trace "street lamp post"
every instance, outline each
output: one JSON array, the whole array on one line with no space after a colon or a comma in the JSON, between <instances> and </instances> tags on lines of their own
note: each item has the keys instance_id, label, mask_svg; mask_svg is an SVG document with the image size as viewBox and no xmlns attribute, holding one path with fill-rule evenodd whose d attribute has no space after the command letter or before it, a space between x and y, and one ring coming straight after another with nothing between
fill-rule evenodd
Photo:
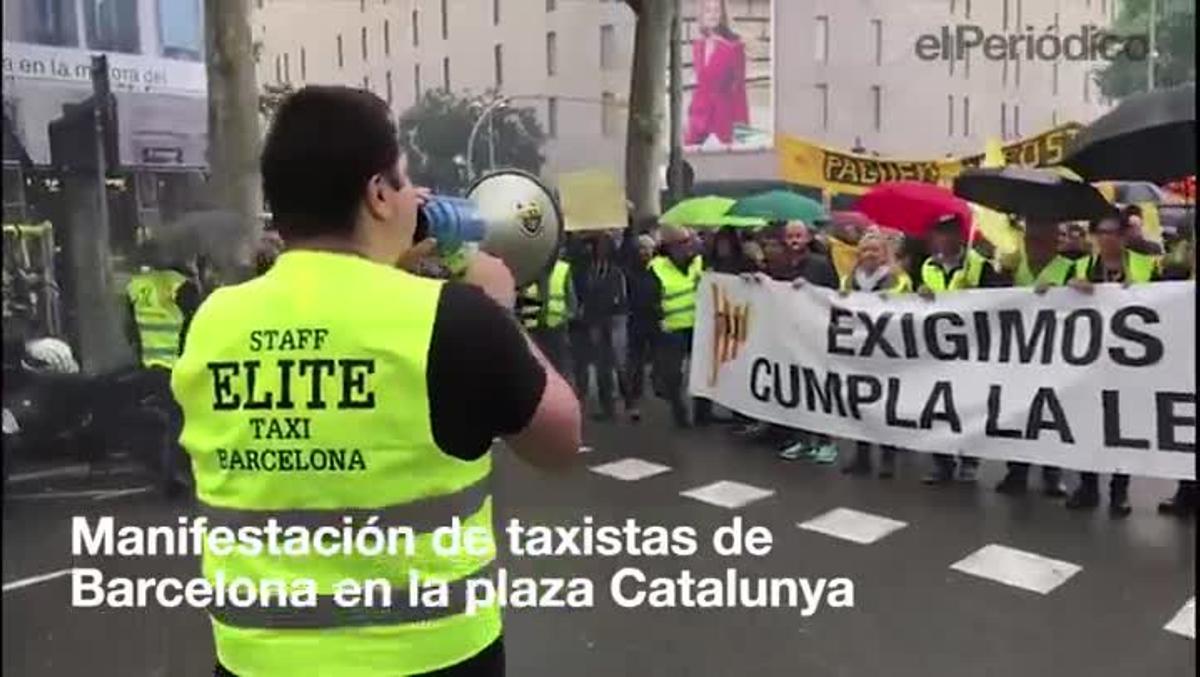
<instances>
[{"instance_id":1,"label":"street lamp post","mask_svg":"<svg viewBox=\"0 0 1200 677\"><path fill-rule=\"evenodd\" d=\"M506 105L509 99L505 97L499 97L494 100L484 109L474 125L468 139L466 158L466 165L468 181L473 183L476 177L474 158L474 148L476 138L482 126L485 121L490 121L492 115L495 110ZM490 159L494 166L494 143Z\"/></svg>"},{"instance_id":2,"label":"street lamp post","mask_svg":"<svg viewBox=\"0 0 1200 677\"><path fill-rule=\"evenodd\" d=\"M1148 38L1147 71L1147 91L1153 91L1155 87L1155 75L1156 39L1157 7L1157 0L1150 0L1149 7Z\"/></svg>"}]
</instances>

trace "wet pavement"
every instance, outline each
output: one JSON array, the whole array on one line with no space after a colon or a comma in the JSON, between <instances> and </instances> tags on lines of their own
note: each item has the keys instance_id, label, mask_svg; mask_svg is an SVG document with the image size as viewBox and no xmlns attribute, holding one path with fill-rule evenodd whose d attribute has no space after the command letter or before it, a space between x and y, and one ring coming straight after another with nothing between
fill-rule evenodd
<instances>
[{"instance_id":1,"label":"wet pavement","mask_svg":"<svg viewBox=\"0 0 1200 677\"><path fill-rule=\"evenodd\" d=\"M689 557L503 558L511 576L587 577L595 583L595 607L587 609L510 609L505 618L509 674L539 676L687 675L953 676L1190 675L1195 673L1194 615L1180 612L1194 596L1195 524L1157 515L1153 506L1174 489L1171 482L1134 478L1132 517L1111 521L1104 510L1075 514L1033 492L1022 498L999 496L991 489L1004 471L1001 463L986 463L978 486L924 487L919 481L929 462L924 454L903 454L894 480L846 477L837 467L778 461L770 449L731 439L721 427L675 432L656 408L643 423L591 426L581 467L565 477L545 477L507 457L497 463L498 520L550 525L622 524L630 517L644 525L691 526L699 533L699 554ZM54 466L50 475L17 477L6 489L3 519L3 675L44 676L98 675L188 677L212 674L212 645L205 615L193 609L71 609L69 568L95 565L109 576L192 578L199 568L192 558L158 557L71 560L70 520L73 515L113 515L120 523L171 524L188 504L166 505L134 470L91 476ZM853 581L853 608L822 607L807 617L800 609L691 609L617 608L609 593L613 573L633 565L650 577L723 576L730 567L746 577L848 578ZM708 535L735 517L771 530L774 545L766 556L721 557L712 553Z\"/></svg>"}]
</instances>

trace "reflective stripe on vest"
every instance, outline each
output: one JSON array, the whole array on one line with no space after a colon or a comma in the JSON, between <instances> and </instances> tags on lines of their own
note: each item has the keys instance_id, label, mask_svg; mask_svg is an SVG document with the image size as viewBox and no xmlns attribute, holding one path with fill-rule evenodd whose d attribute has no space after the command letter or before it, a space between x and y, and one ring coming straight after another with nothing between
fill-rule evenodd
<instances>
[{"instance_id":1,"label":"reflective stripe on vest","mask_svg":"<svg viewBox=\"0 0 1200 677\"><path fill-rule=\"evenodd\" d=\"M501 633L500 608L486 604L468 615L461 601L466 580L489 570L495 556L490 489L491 454L466 462L441 452L433 438L426 381L427 356L442 283L353 257L309 251L285 252L268 272L253 281L215 291L193 321L185 351L172 373L172 390L185 415L181 443L191 456L198 501L214 525L263 529L272 517L279 528L306 527L310 536L341 548L343 531L357 534L365 524L383 530L403 526L396 553L279 556L205 552L202 564L206 578L294 581L299 578L313 582L318 606L290 607L274 604L210 609L218 658L233 673L246 676L317 674L338 677L423 673L466 660L494 641ZM339 581L387 580L391 590L390 604L342 608L332 603ZM481 551L442 556L433 546L433 530L456 522L481 534ZM409 589L413 580L448 583L449 606L412 606ZM304 417L304 434L272 435L266 422ZM275 332L273 350L254 339L256 329ZM403 298L403 312L382 315L378 309L393 304Z\"/></svg>"},{"instance_id":2,"label":"reflective stripe on vest","mask_svg":"<svg viewBox=\"0 0 1200 677\"><path fill-rule=\"evenodd\" d=\"M1035 277L1030 268L1027 257L1022 256L1017 268L1013 274L1014 285L1020 287L1031 287L1043 284L1050 286L1063 286L1072 278L1079 279L1086 278L1086 272L1085 265L1057 254Z\"/></svg>"},{"instance_id":3,"label":"reflective stripe on vest","mask_svg":"<svg viewBox=\"0 0 1200 677\"><path fill-rule=\"evenodd\" d=\"M179 289L188 279L182 274L173 270L144 270L132 276L126 288L127 295L133 307L141 348L141 364L146 367L157 366L171 369L177 361L181 334L183 326L183 313L176 303L175 296Z\"/></svg>"},{"instance_id":4,"label":"reflective stripe on vest","mask_svg":"<svg viewBox=\"0 0 1200 677\"><path fill-rule=\"evenodd\" d=\"M693 328L695 319L695 298L702 271L702 262L699 257L694 258L688 267L688 272L684 273L668 258L659 256L650 262L650 268L659 279L662 289L661 307L662 315L661 328L665 331L678 331Z\"/></svg>"},{"instance_id":5,"label":"reflective stripe on vest","mask_svg":"<svg viewBox=\"0 0 1200 677\"><path fill-rule=\"evenodd\" d=\"M542 305L537 284L533 283L524 288L520 295L521 303L518 304L519 312L519 316L523 327L527 330L537 330L542 310Z\"/></svg>"},{"instance_id":6,"label":"reflective stripe on vest","mask_svg":"<svg viewBox=\"0 0 1200 677\"><path fill-rule=\"evenodd\" d=\"M567 319L567 283L570 272L570 265L565 261L557 260L549 277L545 325L549 328L556 328L564 324Z\"/></svg>"},{"instance_id":7,"label":"reflective stripe on vest","mask_svg":"<svg viewBox=\"0 0 1200 677\"><path fill-rule=\"evenodd\" d=\"M963 265L952 271L947 282L947 273L932 258L928 258L923 264L921 270L922 283L932 291L937 292L974 288L979 286L984 268L988 263L984 257L973 250L968 249L965 256Z\"/></svg>"},{"instance_id":8,"label":"reflective stripe on vest","mask_svg":"<svg viewBox=\"0 0 1200 677\"><path fill-rule=\"evenodd\" d=\"M908 293L912 291L912 282L910 277L905 273L901 272L894 280L892 286L888 289L882 291L895 294ZM840 280L839 288L843 291L857 291L853 286L853 272Z\"/></svg>"}]
</instances>

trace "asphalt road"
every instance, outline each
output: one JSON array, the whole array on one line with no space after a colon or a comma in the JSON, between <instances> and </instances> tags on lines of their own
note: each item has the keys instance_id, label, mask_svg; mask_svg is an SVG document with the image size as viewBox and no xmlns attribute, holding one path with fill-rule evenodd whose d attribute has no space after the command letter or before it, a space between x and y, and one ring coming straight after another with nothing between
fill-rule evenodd
<instances>
[{"instance_id":1,"label":"asphalt road","mask_svg":"<svg viewBox=\"0 0 1200 677\"><path fill-rule=\"evenodd\" d=\"M1134 478L1131 518L1111 522L1104 510L1079 515L1035 494L1015 500L992 492L1003 464L987 463L979 486L924 487L918 482L929 461L923 454L902 455L897 478L846 478L836 468L777 461L771 450L732 440L718 428L675 432L658 413L637 427L624 423L592 427L582 467L563 478L546 478L506 457L497 463L498 519L550 525L579 524L589 514L597 524L692 525L701 536L700 553L689 558L503 558L512 576L584 576L596 582L594 608L509 610L505 621L509 674L536 676L676 676L777 675L928 677L1194 675L1196 644L1177 615L1194 594L1195 524L1155 515L1154 505L1174 488L1170 482ZM19 677L96 675L190 677L212 674L213 649L204 614L192 609L71 609L70 576L34 577L94 565L110 576L194 577L199 567L192 559L165 557L74 562L69 555L72 515L112 515L121 523L163 524L189 509L187 505L167 506L149 492L137 493L143 481L135 472L105 476L21 478L7 488L3 514L3 675ZM731 566L747 577L849 578L853 583L853 608L822 607L807 617L800 609L619 609L609 596L609 578L625 566L636 566L652 577L675 577L685 568L699 575L721 575ZM721 557L711 553L706 536L738 515L771 531L774 545L766 556ZM748 485L742 504L727 508L680 494L723 481ZM720 485L719 500L737 503L738 485ZM621 479L589 469L595 467L627 477L654 472L640 479ZM603 467L630 458L663 467L632 463Z\"/></svg>"}]
</instances>

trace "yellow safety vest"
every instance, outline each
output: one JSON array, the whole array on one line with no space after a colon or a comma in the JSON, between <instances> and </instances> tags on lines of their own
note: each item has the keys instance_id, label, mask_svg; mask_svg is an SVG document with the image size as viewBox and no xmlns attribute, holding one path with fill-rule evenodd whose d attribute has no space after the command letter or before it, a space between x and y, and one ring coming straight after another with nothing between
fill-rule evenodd
<instances>
[{"instance_id":1,"label":"yellow safety vest","mask_svg":"<svg viewBox=\"0 0 1200 677\"><path fill-rule=\"evenodd\" d=\"M1026 256L1022 255L1017 267L1013 273L1014 286L1021 287L1032 287L1042 284L1053 286L1062 286L1072 279L1086 279L1087 275L1086 264L1086 259L1076 261L1060 255L1055 256L1037 275L1033 274Z\"/></svg>"},{"instance_id":2,"label":"yellow safety vest","mask_svg":"<svg viewBox=\"0 0 1200 677\"><path fill-rule=\"evenodd\" d=\"M1158 257L1126 249L1124 259L1124 270L1127 283L1144 283L1152 281L1158 265ZM1099 263L1099 254L1094 254L1087 261L1086 275L1090 278L1092 272Z\"/></svg>"},{"instance_id":3,"label":"yellow safety vest","mask_svg":"<svg viewBox=\"0 0 1200 677\"><path fill-rule=\"evenodd\" d=\"M496 640L501 634L500 608L489 605L469 615L465 610L465 580L487 575L495 556L490 489L491 454L474 461L459 460L441 451L432 436L426 380L428 350L443 283L351 256L307 251L284 252L266 274L249 282L216 291L196 313L184 353L172 374L172 389L185 414L181 442L191 457L199 504L210 525L262 527L273 517L281 530L299 524L319 538L319 526L358 533L374 515L377 528L410 527L416 534L411 555L400 537L396 553L311 554L300 556L205 552L202 571L211 582L220 571L228 582L236 577L313 581L318 596L316 607L210 607L217 656L224 666L242 677L297 675L360 677L424 673L464 661ZM433 547L432 531L455 521L486 533L485 552L440 556ZM393 591L389 605L338 607L334 586L344 579L389 581ZM450 603L444 608L409 604L410 576L422 583L448 582ZM304 420L298 431L304 439L271 439L271 422L286 423L287 418ZM344 527L346 515L353 516L353 528Z\"/></svg>"},{"instance_id":4,"label":"yellow safety vest","mask_svg":"<svg viewBox=\"0 0 1200 677\"><path fill-rule=\"evenodd\" d=\"M666 256L657 256L648 265L658 278L662 287L661 306L662 315L661 328L665 331L678 331L690 329L695 325L695 297L703 271L703 261L701 256L694 257L688 267L688 271L684 273Z\"/></svg>"},{"instance_id":5,"label":"yellow safety vest","mask_svg":"<svg viewBox=\"0 0 1200 677\"><path fill-rule=\"evenodd\" d=\"M958 290L978 287L985 267L989 263L982 255L972 249L968 249L965 255L963 265L951 272L948 281L946 271L931 258L927 258L923 264L921 270L922 283L933 292L940 292Z\"/></svg>"},{"instance_id":6,"label":"yellow safety vest","mask_svg":"<svg viewBox=\"0 0 1200 677\"><path fill-rule=\"evenodd\" d=\"M557 260L553 268L549 280L549 289L547 297L546 316L545 323L548 328L552 329L562 326L567 320L567 285L570 273L570 266L566 261Z\"/></svg>"},{"instance_id":7,"label":"yellow safety vest","mask_svg":"<svg viewBox=\"0 0 1200 677\"><path fill-rule=\"evenodd\" d=\"M519 315L522 326L528 331L537 330L542 312L542 304L537 283L531 283L520 292Z\"/></svg>"},{"instance_id":8,"label":"yellow safety vest","mask_svg":"<svg viewBox=\"0 0 1200 677\"><path fill-rule=\"evenodd\" d=\"M144 269L132 276L126 288L126 293L132 304L141 347L141 364L146 367L156 366L171 369L177 362L184 317L175 299L178 290L187 280L186 276L175 270L154 270Z\"/></svg>"},{"instance_id":9,"label":"yellow safety vest","mask_svg":"<svg viewBox=\"0 0 1200 677\"><path fill-rule=\"evenodd\" d=\"M894 281L892 287L886 290L889 293L899 294L913 292L912 281L908 274L900 271L899 274L894 276ZM840 281L840 289L844 291L856 291L853 287L853 269L850 274L842 277Z\"/></svg>"}]
</instances>

